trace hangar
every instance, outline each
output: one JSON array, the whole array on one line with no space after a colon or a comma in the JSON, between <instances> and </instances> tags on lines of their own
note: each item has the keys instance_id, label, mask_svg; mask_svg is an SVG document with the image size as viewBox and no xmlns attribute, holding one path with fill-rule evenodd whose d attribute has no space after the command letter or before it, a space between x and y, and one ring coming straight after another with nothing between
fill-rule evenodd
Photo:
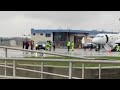
<instances>
[{"instance_id":1,"label":"hangar","mask_svg":"<svg viewBox=\"0 0 120 90\"><path fill-rule=\"evenodd\" d=\"M62 29L33 29L32 27L31 32L31 39L34 40L35 43L39 42L48 41L48 40L52 42L55 41L57 45L56 46L60 48L64 48L66 47L66 43L69 38L70 40L70 42L74 42L75 44L75 48L82 47L82 39L84 38L85 43L91 42L92 38L96 35L100 33L108 33L106 34L111 33L118 33L116 32L112 32L102 31L102 32L95 30L78 30Z\"/></svg>"}]
</instances>

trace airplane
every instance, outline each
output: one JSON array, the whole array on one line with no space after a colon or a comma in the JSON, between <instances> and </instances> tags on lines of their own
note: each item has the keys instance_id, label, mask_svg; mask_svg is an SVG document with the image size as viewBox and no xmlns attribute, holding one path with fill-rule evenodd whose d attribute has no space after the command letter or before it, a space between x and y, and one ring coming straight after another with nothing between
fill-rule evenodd
<instances>
[{"instance_id":1,"label":"airplane","mask_svg":"<svg viewBox=\"0 0 120 90\"><path fill-rule=\"evenodd\" d=\"M101 33L103 34L98 34L92 39L92 43L97 44L95 45L99 45L98 46L99 51L101 46L102 46L107 50L112 50L116 48L114 47L118 44L120 47L120 34L109 34ZM97 49L96 50L97 52Z\"/></svg>"}]
</instances>

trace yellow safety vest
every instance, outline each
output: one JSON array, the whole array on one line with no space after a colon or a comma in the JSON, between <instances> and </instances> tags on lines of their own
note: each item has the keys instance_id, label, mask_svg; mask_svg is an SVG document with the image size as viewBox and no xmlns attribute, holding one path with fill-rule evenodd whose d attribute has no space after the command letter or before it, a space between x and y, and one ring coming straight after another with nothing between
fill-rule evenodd
<instances>
[{"instance_id":1,"label":"yellow safety vest","mask_svg":"<svg viewBox=\"0 0 120 90\"><path fill-rule=\"evenodd\" d=\"M70 46L70 41L68 41L67 44L67 46Z\"/></svg>"},{"instance_id":2,"label":"yellow safety vest","mask_svg":"<svg viewBox=\"0 0 120 90\"><path fill-rule=\"evenodd\" d=\"M74 47L74 43L70 44Z\"/></svg>"}]
</instances>

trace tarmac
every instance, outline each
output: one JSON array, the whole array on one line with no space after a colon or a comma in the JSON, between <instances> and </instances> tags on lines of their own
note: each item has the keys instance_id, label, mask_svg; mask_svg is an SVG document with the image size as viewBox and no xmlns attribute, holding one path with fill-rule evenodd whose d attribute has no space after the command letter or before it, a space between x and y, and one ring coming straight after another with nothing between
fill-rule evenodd
<instances>
[{"instance_id":1,"label":"tarmac","mask_svg":"<svg viewBox=\"0 0 120 90\"><path fill-rule=\"evenodd\" d=\"M95 49L91 50L87 49L86 50L82 49L74 49L74 51L71 51L71 49L68 53L67 49L60 49L58 48L54 51L44 51L45 52L49 52L63 54L67 55L80 56L120 56L120 52L111 52L104 50L106 49L101 49L99 52L94 50ZM27 52L23 51L12 50L8 50L8 57L27 57L36 56L40 56L40 54L36 53ZM4 49L0 48L0 57L5 57L5 53ZM46 56L48 55L43 55ZM42 51L44 50L40 50Z\"/></svg>"}]
</instances>

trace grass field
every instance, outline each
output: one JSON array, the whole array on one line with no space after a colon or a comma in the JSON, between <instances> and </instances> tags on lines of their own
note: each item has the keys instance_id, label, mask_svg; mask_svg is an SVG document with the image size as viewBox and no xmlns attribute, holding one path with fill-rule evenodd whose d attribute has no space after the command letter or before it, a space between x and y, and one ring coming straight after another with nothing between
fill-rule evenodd
<instances>
[{"instance_id":1,"label":"grass field","mask_svg":"<svg viewBox=\"0 0 120 90\"><path fill-rule=\"evenodd\" d=\"M67 66L70 65L66 62L61 63L63 62L45 62L44 65L48 65L61 66ZM64 57L60 57L62 56L58 57L51 56L49 57L43 57L43 59L61 59L68 60L66 59L75 60L81 60L77 58ZM97 56L91 58L101 59L112 60L120 60L120 57L113 57L109 56L101 57L95 57ZM100 65L96 64L85 64L86 67L97 67ZM120 66L120 64L104 64L101 66ZM74 66L76 67L80 67L83 65L80 63L74 63ZM42 64L40 62L38 63L39 62L34 62L31 64L39 64L37 65ZM41 58L39 57L33 57L33 59L36 58Z\"/></svg>"},{"instance_id":2,"label":"grass field","mask_svg":"<svg viewBox=\"0 0 120 90\"><path fill-rule=\"evenodd\" d=\"M99 56L90 56L92 57L88 57L91 58L102 59L103 58L109 60L120 60L120 57L112 56L103 56L105 57L101 56L97 57Z\"/></svg>"},{"instance_id":3,"label":"grass field","mask_svg":"<svg viewBox=\"0 0 120 90\"><path fill-rule=\"evenodd\" d=\"M48 65L59 66L66 66L70 65L66 62L44 62L44 65ZM43 57L43 59L61 59L68 60L66 59L73 60L81 60L77 58L63 57L59 56L59 57L54 56L50 56L48 57ZM41 62L37 61L39 62L31 61L19 61L16 63L23 64L28 64L37 65L41 65ZM106 60L120 60L120 57L114 57L108 56L102 57L98 57L94 56L96 57L91 57L94 58L99 59L106 58ZM88 67L97 67L100 65L96 64L90 64L86 63L85 66ZM102 64L102 66L120 66L120 64ZM80 63L74 63L73 66L76 67L80 67L83 65ZM33 60L36 58L40 58L41 59L40 57L30 57L34 59ZM11 63L11 61L8 62ZM28 58L27 56L26 58Z\"/></svg>"}]
</instances>

